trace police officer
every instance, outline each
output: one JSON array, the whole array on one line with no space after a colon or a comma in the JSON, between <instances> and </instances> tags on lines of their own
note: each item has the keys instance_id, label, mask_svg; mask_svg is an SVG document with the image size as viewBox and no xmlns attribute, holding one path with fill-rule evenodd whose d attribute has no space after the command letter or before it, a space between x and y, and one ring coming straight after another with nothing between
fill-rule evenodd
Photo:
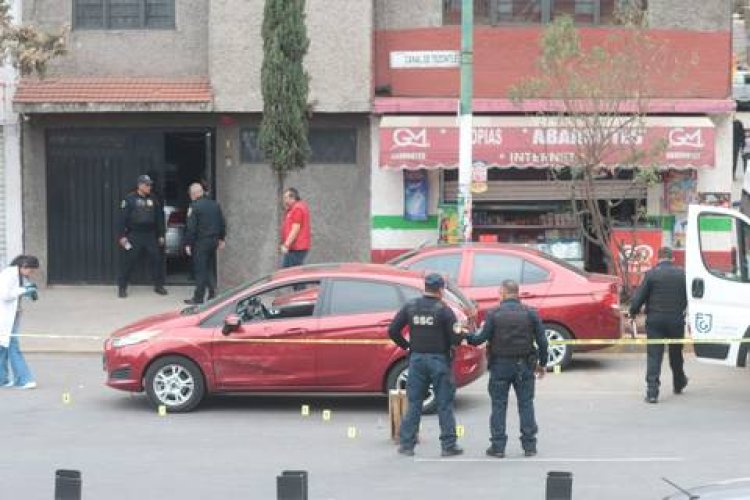
<instances>
[{"instance_id":1,"label":"police officer","mask_svg":"<svg viewBox=\"0 0 750 500\"><path fill-rule=\"evenodd\" d=\"M646 309L646 330L648 339L684 339L684 317L687 304L686 278L684 270L674 265L672 261L673 256L671 247L661 247L658 252L659 263L646 273L643 281L632 297L629 312L630 317L634 318L645 303ZM658 402L661 367L665 344L647 344L647 366L646 375L647 391L645 401L654 404ZM683 344L669 344L669 359L673 377L673 394L681 394L689 382L684 372L684 362L682 352Z\"/></svg>"},{"instance_id":2,"label":"police officer","mask_svg":"<svg viewBox=\"0 0 750 500\"><path fill-rule=\"evenodd\" d=\"M131 272L141 253L145 251L149 260L154 286L154 290L157 294L166 295L167 291L164 287L164 280L161 253L159 247L164 245L165 225L164 212L159 202L151 193L153 182L149 175L140 175L137 180L137 190L127 195L121 202L121 213L119 227L119 244L121 248L120 271L118 279L118 297L123 298L127 297L127 288Z\"/></svg>"},{"instance_id":3,"label":"police officer","mask_svg":"<svg viewBox=\"0 0 750 500\"><path fill-rule=\"evenodd\" d=\"M516 396L520 419L521 441L525 456L530 457L537 454L537 436L538 429L534 412L535 375L542 377L545 372L548 345L541 320L536 311L523 305L519 300L519 284L512 280L504 280L500 291L502 300L498 307L488 312L486 319L480 332L467 336L467 342L474 346L489 341L488 353L490 377L488 390L491 398L492 406L490 421L491 445L486 451L486 455L498 458L504 458L507 439L506 428L506 418L509 390L512 385Z\"/></svg>"},{"instance_id":4,"label":"police officer","mask_svg":"<svg viewBox=\"0 0 750 500\"><path fill-rule=\"evenodd\" d=\"M185 246L186 253L192 257L196 282L196 287L192 298L184 300L188 304L198 304L203 302L206 290L208 288L208 300L212 299L215 293L216 283L214 272L216 253L217 248L222 250L225 246L226 228L225 219L218 203L206 196L203 186L199 183L193 183L188 190L192 201L188 212Z\"/></svg>"},{"instance_id":5,"label":"police officer","mask_svg":"<svg viewBox=\"0 0 750 500\"><path fill-rule=\"evenodd\" d=\"M401 348L410 352L407 386L408 409L400 428L400 442L399 453L413 457L421 415L423 402L428 392L429 386L433 385L437 402L442 452L442 456L454 456L463 453L462 449L456 445L456 427L453 409L455 386L451 363L451 351L453 346L461 342L462 338L456 325L457 319L452 310L442 302L442 295L445 284L444 280L439 274L431 273L425 277L425 296L410 301L396 315L388 330L390 338ZM408 325L411 339L407 341L402 334L402 329Z\"/></svg>"}]
</instances>

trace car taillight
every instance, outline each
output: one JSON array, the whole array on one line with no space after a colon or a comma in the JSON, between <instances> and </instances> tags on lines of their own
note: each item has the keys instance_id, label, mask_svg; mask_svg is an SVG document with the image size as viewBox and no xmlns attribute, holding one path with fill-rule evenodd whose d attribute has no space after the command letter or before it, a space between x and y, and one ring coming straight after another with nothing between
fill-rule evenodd
<instances>
[{"instance_id":1,"label":"car taillight","mask_svg":"<svg viewBox=\"0 0 750 500\"><path fill-rule=\"evenodd\" d=\"M168 221L168 225L178 225L185 224L186 220L186 216L185 212L181 211L173 211L169 216Z\"/></svg>"},{"instance_id":2,"label":"car taillight","mask_svg":"<svg viewBox=\"0 0 750 500\"><path fill-rule=\"evenodd\" d=\"M620 306L619 295L619 287L617 283L611 283L608 288L609 289L594 292L594 296L595 300L610 308L619 310Z\"/></svg>"}]
</instances>

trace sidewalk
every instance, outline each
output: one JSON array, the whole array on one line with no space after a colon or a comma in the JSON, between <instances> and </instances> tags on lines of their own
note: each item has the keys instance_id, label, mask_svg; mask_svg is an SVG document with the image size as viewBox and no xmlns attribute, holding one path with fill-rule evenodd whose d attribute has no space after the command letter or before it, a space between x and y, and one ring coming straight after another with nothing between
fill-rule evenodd
<instances>
[{"instance_id":1,"label":"sidewalk","mask_svg":"<svg viewBox=\"0 0 750 500\"><path fill-rule=\"evenodd\" d=\"M59 335L70 338L21 338L22 349L26 352L101 352L104 338L113 331L132 322L150 315L177 309L184 307L183 300L191 296L193 288L189 286L168 286L169 295L163 296L154 293L151 286L131 286L128 290L128 299L118 299L116 286L53 286L40 289L40 298L35 303L24 299L23 306L24 310L21 323L21 335ZM72 338L76 336L100 336L103 340L82 339Z\"/></svg>"}]
</instances>

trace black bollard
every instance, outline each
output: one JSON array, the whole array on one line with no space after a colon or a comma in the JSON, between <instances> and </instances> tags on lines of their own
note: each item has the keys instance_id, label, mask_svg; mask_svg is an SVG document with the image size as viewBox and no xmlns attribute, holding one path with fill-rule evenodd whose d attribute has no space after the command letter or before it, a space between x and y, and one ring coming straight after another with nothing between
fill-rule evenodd
<instances>
[{"instance_id":1,"label":"black bollard","mask_svg":"<svg viewBox=\"0 0 750 500\"><path fill-rule=\"evenodd\" d=\"M55 500L81 500L81 491L82 481L80 471L59 469L55 474Z\"/></svg>"},{"instance_id":2,"label":"black bollard","mask_svg":"<svg viewBox=\"0 0 750 500\"><path fill-rule=\"evenodd\" d=\"M546 500L572 500L572 472L549 471L548 473L546 487Z\"/></svg>"},{"instance_id":3,"label":"black bollard","mask_svg":"<svg viewBox=\"0 0 750 500\"><path fill-rule=\"evenodd\" d=\"M277 500L308 500L308 475L307 471L283 471L281 475L277 476Z\"/></svg>"}]
</instances>

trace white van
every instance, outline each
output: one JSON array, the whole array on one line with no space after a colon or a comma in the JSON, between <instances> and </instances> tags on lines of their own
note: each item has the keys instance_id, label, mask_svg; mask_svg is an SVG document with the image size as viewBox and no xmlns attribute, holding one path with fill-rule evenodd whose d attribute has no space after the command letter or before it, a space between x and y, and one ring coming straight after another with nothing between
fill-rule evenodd
<instances>
[{"instance_id":1,"label":"white van","mask_svg":"<svg viewBox=\"0 0 750 500\"><path fill-rule=\"evenodd\" d=\"M735 366L746 366L749 344L731 340L750 339L750 218L735 210L707 206L691 205L689 209L686 245L686 276L687 280L689 325L693 338L700 340L718 339L716 343L704 343L698 342L694 345L696 356L702 360Z\"/></svg>"}]
</instances>

